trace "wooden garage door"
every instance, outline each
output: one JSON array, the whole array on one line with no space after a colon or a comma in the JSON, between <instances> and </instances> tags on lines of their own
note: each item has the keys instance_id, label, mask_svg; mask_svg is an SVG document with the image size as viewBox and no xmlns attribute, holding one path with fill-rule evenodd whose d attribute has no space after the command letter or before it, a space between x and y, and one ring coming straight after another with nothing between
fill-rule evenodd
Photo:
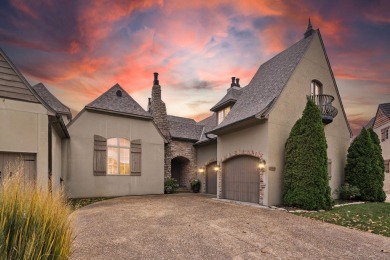
<instances>
[{"instance_id":1,"label":"wooden garage door","mask_svg":"<svg viewBox=\"0 0 390 260\"><path fill-rule=\"evenodd\" d=\"M207 193L212 194L217 194L217 173L214 169L217 164L216 162L209 164L206 168L206 181Z\"/></svg>"},{"instance_id":2,"label":"wooden garage door","mask_svg":"<svg viewBox=\"0 0 390 260\"><path fill-rule=\"evenodd\" d=\"M222 177L223 185L223 197L227 199L248 202L259 203L259 173L257 169L258 159L254 157L248 156L237 156L239 157L234 157L225 162L223 166L223 173Z\"/></svg>"},{"instance_id":3,"label":"wooden garage door","mask_svg":"<svg viewBox=\"0 0 390 260\"><path fill-rule=\"evenodd\" d=\"M19 163L21 161L23 165L23 178L25 182L35 182L36 178L36 154L20 153L14 153L0 152L0 176L1 180L5 175L14 174L20 168Z\"/></svg>"}]
</instances>

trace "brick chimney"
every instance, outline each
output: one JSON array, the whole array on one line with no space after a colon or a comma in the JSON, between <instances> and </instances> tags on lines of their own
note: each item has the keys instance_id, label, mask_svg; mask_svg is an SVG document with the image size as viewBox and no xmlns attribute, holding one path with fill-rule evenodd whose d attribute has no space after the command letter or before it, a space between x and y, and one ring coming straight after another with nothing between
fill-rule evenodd
<instances>
[{"instance_id":1,"label":"brick chimney","mask_svg":"<svg viewBox=\"0 0 390 260\"><path fill-rule=\"evenodd\" d=\"M161 86L159 85L158 74L156 71L154 74L154 77L152 91L152 97L151 97L149 105L148 104L149 111L152 115L155 123L162 133L166 139L170 140L170 135L168 122L167 115L166 106L164 102L162 101L161 96Z\"/></svg>"}]
</instances>

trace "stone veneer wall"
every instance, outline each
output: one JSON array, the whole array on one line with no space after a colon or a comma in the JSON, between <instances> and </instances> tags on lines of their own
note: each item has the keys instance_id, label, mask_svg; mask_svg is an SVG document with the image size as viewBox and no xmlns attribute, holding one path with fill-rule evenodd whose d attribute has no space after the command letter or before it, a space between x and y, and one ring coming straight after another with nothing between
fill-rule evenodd
<instances>
[{"instance_id":1,"label":"stone veneer wall","mask_svg":"<svg viewBox=\"0 0 390 260\"><path fill-rule=\"evenodd\" d=\"M197 172L196 153L196 149L193 145L194 143L190 141L174 140L173 139L170 143L171 159L175 158L176 157L184 157L188 159L189 161L182 173L180 186L185 186L189 188L190 188L189 181L190 179L198 177L197 176Z\"/></svg>"}]
</instances>

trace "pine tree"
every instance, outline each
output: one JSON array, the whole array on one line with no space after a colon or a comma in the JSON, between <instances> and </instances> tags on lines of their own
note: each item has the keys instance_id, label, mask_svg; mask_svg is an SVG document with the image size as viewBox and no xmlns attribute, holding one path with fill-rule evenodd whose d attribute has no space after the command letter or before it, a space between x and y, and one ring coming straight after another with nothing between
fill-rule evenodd
<instances>
[{"instance_id":1,"label":"pine tree","mask_svg":"<svg viewBox=\"0 0 390 260\"><path fill-rule=\"evenodd\" d=\"M347 163L345 169L345 182L351 185L358 187L361 195L361 199L369 201L384 201L386 196L383 190L384 172L384 167L379 140L376 134L371 130L367 130L363 128L359 136L355 138L348 150Z\"/></svg>"},{"instance_id":2,"label":"pine tree","mask_svg":"<svg viewBox=\"0 0 390 260\"><path fill-rule=\"evenodd\" d=\"M327 144L322 122L321 114L314 102L308 99L302 118L298 120L292 129L289 137L286 143L286 155L285 162L283 200L284 204L288 206L293 206L309 210L330 209L333 204L327 171Z\"/></svg>"}]
</instances>

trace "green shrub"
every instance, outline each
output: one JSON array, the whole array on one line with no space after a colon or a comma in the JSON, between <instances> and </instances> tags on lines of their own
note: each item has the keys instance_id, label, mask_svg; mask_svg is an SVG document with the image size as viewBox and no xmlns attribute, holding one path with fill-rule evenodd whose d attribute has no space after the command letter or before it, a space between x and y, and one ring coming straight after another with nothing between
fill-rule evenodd
<instances>
[{"instance_id":1,"label":"green shrub","mask_svg":"<svg viewBox=\"0 0 390 260\"><path fill-rule=\"evenodd\" d=\"M71 229L69 220L70 210L69 206L65 203L65 199L61 192L51 194L41 190L30 184L25 184L21 176L22 170L17 172L13 171L14 173L12 177L5 177L0 187L0 259L66 259L70 256L71 234ZM24 168L20 165L19 169Z\"/></svg>"},{"instance_id":2,"label":"green shrub","mask_svg":"<svg viewBox=\"0 0 390 260\"><path fill-rule=\"evenodd\" d=\"M349 200L354 199L361 196L360 193L360 191L358 187L345 183L337 189L336 188L335 193L339 194L340 198L341 199L345 200Z\"/></svg>"},{"instance_id":3,"label":"green shrub","mask_svg":"<svg viewBox=\"0 0 390 260\"><path fill-rule=\"evenodd\" d=\"M329 209L333 206L334 202L331 196L327 171L327 145L320 112L314 102L308 99L302 118L298 120L291 130L290 135L286 143L285 156L285 165L283 185L283 203L287 206L292 206L310 210Z\"/></svg>"},{"instance_id":4,"label":"green shrub","mask_svg":"<svg viewBox=\"0 0 390 260\"><path fill-rule=\"evenodd\" d=\"M192 179L190 180L191 190L196 193L200 191L201 185L201 181L198 179Z\"/></svg>"},{"instance_id":5,"label":"green shrub","mask_svg":"<svg viewBox=\"0 0 390 260\"><path fill-rule=\"evenodd\" d=\"M350 184L359 188L362 200L383 202L385 200L386 196L383 190L384 173L383 160L380 147L379 140L376 134L363 128L359 136L355 138L348 150L347 163L345 169L345 181Z\"/></svg>"},{"instance_id":6,"label":"green shrub","mask_svg":"<svg viewBox=\"0 0 390 260\"><path fill-rule=\"evenodd\" d=\"M170 193L174 193L179 187L179 186L176 179L172 178L168 178L170 177L166 178L165 177L164 186L164 192L168 194Z\"/></svg>"}]
</instances>

